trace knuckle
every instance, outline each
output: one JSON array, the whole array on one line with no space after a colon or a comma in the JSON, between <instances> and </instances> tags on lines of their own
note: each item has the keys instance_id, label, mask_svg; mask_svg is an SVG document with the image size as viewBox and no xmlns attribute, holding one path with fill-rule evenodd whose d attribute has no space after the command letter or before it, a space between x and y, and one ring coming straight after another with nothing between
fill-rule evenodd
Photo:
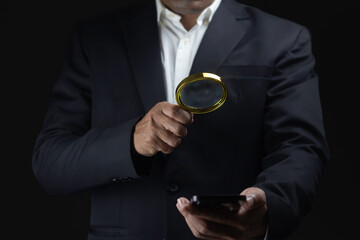
<instances>
[{"instance_id":1,"label":"knuckle","mask_svg":"<svg viewBox=\"0 0 360 240\"><path fill-rule=\"evenodd\" d=\"M180 124L176 124L175 126L174 124L174 133L179 136L181 137L185 137L187 134L187 129L184 125Z\"/></svg>"},{"instance_id":2,"label":"knuckle","mask_svg":"<svg viewBox=\"0 0 360 240\"><path fill-rule=\"evenodd\" d=\"M202 234L198 231L194 231L193 234L196 238L201 238L202 236Z\"/></svg>"},{"instance_id":3,"label":"knuckle","mask_svg":"<svg viewBox=\"0 0 360 240\"><path fill-rule=\"evenodd\" d=\"M241 224L239 224L237 228L239 231L243 232L247 230L247 227L245 225Z\"/></svg>"},{"instance_id":4,"label":"knuckle","mask_svg":"<svg viewBox=\"0 0 360 240\"><path fill-rule=\"evenodd\" d=\"M181 125L180 124L176 124L175 126L174 124L174 130L176 135L182 136L184 131L184 127Z\"/></svg>"},{"instance_id":5,"label":"knuckle","mask_svg":"<svg viewBox=\"0 0 360 240\"><path fill-rule=\"evenodd\" d=\"M176 133L177 135L183 138L184 137L187 135L187 128L184 126L179 126Z\"/></svg>"},{"instance_id":6,"label":"knuckle","mask_svg":"<svg viewBox=\"0 0 360 240\"><path fill-rule=\"evenodd\" d=\"M211 227L211 223L209 221L201 220L201 221L199 225L198 231L202 234L207 235L211 234L211 230L210 232Z\"/></svg>"},{"instance_id":7,"label":"knuckle","mask_svg":"<svg viewBox=\"0 0 360 240\"><path fill-rule=\"evenodd\" d=\"M174 124L174 128L176 132L181 132L182 129L182 125L180 124Z\"/></svg>"},{"instance_id":8,"label":"knuckle","mask_svg":"<svg viewBox=\"0 0 360 240\"><path fill-rule=\"evenodd\" d=\"M149 119L150 124L154 124L153 123L155 120L155 112L153 111L149 111L147 114L147 116Z\"/></svg>"},{"instance_id":9,"label":"knuckle","mask_svg":"<svg viewBox=\"0 0 360 240\"><path fill-rule=\"evenodd\" d=\"M174 149L173 147L167 145L162 148L162 152L163 152L167 154L171 153Z\"/></svg>"},{"instance_id":10,"label":"knuckle","mask_svg":"<svg viewBox=\"0 0 360 240\"><path fill-rule=\"evenodd\" d=\"M216 222L218 222L218 219L216 217L212 216L208 216L209 221Z\"/></svg>"},{"instance_id":11,"label":"knuckle","mask_svg":"<svg viewBox=\"0 0 360 240\"><path fill-rule=\"evenodd\" d=\"M177 134L179 129L179 128L178 124L175 124L173 123L170 129L174 134Z\"/></svg>"},{"instance_id":12,"label":"knuckle","mask_svg":"<svg viewBox=\"0 0 360 240\"><path fill-rule=\"evenodd\" d=\"M190 124L192 121L192 116L188 113L186 113L185 116L185 120L187 124Z\"/></svg>"},{"instance_id":13,"label":"knuckle","mask_svg":"<svg viewBox=\"0 0 360 240\"><path fill-rule=\"evenodd\" d=\"M177 108L173 105L170 105L168 106L164 109L163 110L167 116L168 115L171 118L173 118L177 116L178 112Z\"/></svg>"},{"instance_id":14,"label":"knuckle","mask_svg":"<svg viewBox=\"0 0 360 240\"><path fill-rule=\"evenodd\" d=\"M187 123L190 123L192 119L192 117L190 113L184 110L181 110L182 116L183 116L183 120Z\"/></svg>"},{"instance_id":15,"label":"knuckle","mask_svg":"<svg viewBox=\"0 0 360 240\"><path fill-rule=\"evenodd\" d=\"M155 135L155 134L157 131L155 124L150 124L148 128L151 134L151 135Z\"/></svg>"},{"instance_id":16,"label":"knuckle","mask_svg":"<svg viewBox=\"0 0 360 240\"><path fill-rule=\"evenodd\" d=\"M177 147L181 142L181 138L175 137L174 137L172 141L171 147L172 146L173 147Z\"/></svg>"},{"instance_id":17,"label":"knuckle","mask_svg":"<svg viewBox=\"0 0 360 240\"><path fill-rule=\"evenodd\" d=\"M167 143L168 145L172 147L176 147L176 145L173 140L169 140ZM168 148L165 149L168 150Z\"/></svg>"},{"instance_id":18,"label":"knuckle","mask_svg":"<svg viewBox=\"0 0 360 240\"><path fill-rule=\"evenodd\" d=\"M188 136L187 135L187 128L185 127L183 127L182 132L182 137Z\"/></svg>"},{"instance_id":19,"label":"knuckle","mask_svg":"<svg viewBox=\"0 0 360 240\"><path fill-rule=\"evenodd\" d=\"M209 231L208 227L206 223L202 223L199 227L198 230L201 234L205 234L205 235L209 233Z\"/></svg>"},{"instance_id":20,"label":"knuckle","mask_svg":"<svg viewBox=\"0 0 360 240\"><path fill-rule=\"evenodd\" d=\"M152 143L153 141L153 136L151 134L147 134L149 135L145 135L144 138L143 136L144 142L148 143Z\"/></svg>"},{"instance_id":21,"label":"knuckle","mask_svg":"<svg viewBox=\"0 0 360 240\"><path fill-rule=\"evenodd\" d=\"M168 110L169 117L174 118L176 117L177 113L175 109L171 108Z\"/></svg>"},{"instance_id":22,"label":"knuckle","mask_svg":"<svg viewBox=\"0 0 360 240\"><path fill-rule=\"evenodd\" d=\"M159 102L154 106L159 107L163 107L164 106L166 102L164 101L160 101L162 102Z\"/></svg>"},{"instance_id":23,"label":"knuckle","mask_svg":"<svg viewBox=\"0 0 360 240\"><path fill-rule=\"evenodd\" d=\"M192 124L193 123L193 119L194 118L190 117L187 123L188 124Z\"/></svg>"}]
</instances>

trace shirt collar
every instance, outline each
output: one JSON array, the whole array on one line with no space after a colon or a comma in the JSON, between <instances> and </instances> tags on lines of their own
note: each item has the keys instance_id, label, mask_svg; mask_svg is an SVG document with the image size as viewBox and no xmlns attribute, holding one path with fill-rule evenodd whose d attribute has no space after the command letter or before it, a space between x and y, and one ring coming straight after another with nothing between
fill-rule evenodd
<instances>
[{"instance_id":1,"label":"shirt collar","mask_svg":"<svg viewBox=\"0 0 360 240\"><path fill-rule=\"evenodd\" d=\"M180 21L181 17L177 14L173 12L164 5L161 1L162 0L155 0L156 4L157 14L157 20L158 22L162 21L163 18L167 18L171 21ZM202 11L197 20L197 24L200 25L204 24L208 25L212 19L214 14L219 6L221 2L221 0L215 0L212 4Z\"/></svg>"}]
</instances>

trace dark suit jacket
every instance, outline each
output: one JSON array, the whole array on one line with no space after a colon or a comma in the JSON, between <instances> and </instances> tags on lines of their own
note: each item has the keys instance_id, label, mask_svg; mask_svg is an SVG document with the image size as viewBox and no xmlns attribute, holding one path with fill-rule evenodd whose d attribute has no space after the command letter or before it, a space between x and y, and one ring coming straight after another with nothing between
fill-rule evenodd
<instances>
[{"instance_id":1,"label":"dark suit jacket","mask_svg":"<svg viewBox=\"0 0 360 240\"><path fill-rule=\"evenodd\" d=\"M303 215L309 211L328 157L328 152L323 127L317 76L315 72L309 33L304 27L231 0L223 0L207 30L194 61L191 73L212 72L220 75L228 86L229 94L227 101L220 109L211 113L195 116L195 121L188 129L188 134L177 149L169 155L160 153L149 159L139 157L133 152L132 139L134 125L157 102L166 100L160 53L155 4L123 11L93 19L77 26L58 79L54 87L43 126L35 145L33 160L34 173L43 188L50 193L63 194L91 191L92 202L89 240L112 239L136 240L143 239L194 239L183 218L176 208L176 199L181 196L190 197L194 194L239 193L247 187L257 186L266 192L269 218L269 239L283 239L297 227Z\"/></svg>"}]
</instances>

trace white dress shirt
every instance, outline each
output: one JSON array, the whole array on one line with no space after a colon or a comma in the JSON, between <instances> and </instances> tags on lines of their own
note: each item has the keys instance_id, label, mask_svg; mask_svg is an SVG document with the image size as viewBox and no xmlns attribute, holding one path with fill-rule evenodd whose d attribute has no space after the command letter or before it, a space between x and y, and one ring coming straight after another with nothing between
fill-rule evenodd
<instances>
[{"instance_id":1,"label":"white dress shirt","mask_svg":"<svg viewBox=\"0 0 360 240\"><path fill-rule=\"evenodd\" d=\"M175 91L177 84L189 75L194 58L209 24L214 14L221 2L221 0L216 0L200 14L195 25L188 32L184 27L180 21L181 17L177 14L166 8L160 0L156 0L157 16L161 46L161 53L167 97L167 101L171 103L176 103L175 98Z\"/></svg>"},{"instance_id":2,"label":"white dress shirt","mask_svg":"<svg viewBox=\"0 0 360 240\"><path fill-rule=\"evenodd\" d=\"M222 0L216 0L208 7L202 11L197 20L195 25L188 32L184 27L180 21L181 20L181 16L173 12L164 6L161 0L156 0L157 18L160 37L161 55L166 88L167 100L168 102L176 104L175 93L176 86L185 78L189 75L192 65L194 59L203 37L213 16L220 4ZM267 240L268 228L264 239Z\"/></svg>"}]
</instances>

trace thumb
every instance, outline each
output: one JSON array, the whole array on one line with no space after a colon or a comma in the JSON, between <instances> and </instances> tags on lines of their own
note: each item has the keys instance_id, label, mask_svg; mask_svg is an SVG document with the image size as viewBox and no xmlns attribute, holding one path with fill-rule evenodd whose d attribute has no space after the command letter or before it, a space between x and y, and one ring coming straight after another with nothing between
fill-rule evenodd
<instances>
[{"instance_id":1,"label":"thumb","mask_svg":"<svg viewBox=\"0 0 360 240\"><path fill-rule=\"evenodd\" d=\"M245 207L247 208L245 209L251 209L255 207L256 206L255 197L257 196L253 195L249 195L247 196L246 197L246 202L244 206Z\"/></svg>"},{"instance_id":2,"label":"thumb","mask_svg":"<svg viewBox=\"0 0 360 240\"><path fill-rule=\"evenodd\" d=\"M245 190L240 194L245 195L246 195L246 201L243 205L242 203L242 207L239 212L243 212L261 207L264 207L262 206L266 205L266 199L265 192L258 188L252 187Z\"/></svg>"},{"instance_id":3,"label":"thumb","mask_svg":"<svg viewBox=\"0 0 360 240\"><path fill-rule=\"evenodd\" d=\"M240 214L244 214L248 211L255 208L256 203L255 202L255 195L247 195L246 197L246 201L242 204L240 209L239 212Z\"/></svg>"},{"instance_id":4,"label":"thumb","mask_svg":"<svg viewBox=\"0 0 360 240\"><path fill-rule=\"evenodd\" d=\"M185 217L189 214L190 210L190 203L188 199L183 197L181 197L177 199L177 203L176 206L181 214Z\"/></svg>"}]
</instances>

